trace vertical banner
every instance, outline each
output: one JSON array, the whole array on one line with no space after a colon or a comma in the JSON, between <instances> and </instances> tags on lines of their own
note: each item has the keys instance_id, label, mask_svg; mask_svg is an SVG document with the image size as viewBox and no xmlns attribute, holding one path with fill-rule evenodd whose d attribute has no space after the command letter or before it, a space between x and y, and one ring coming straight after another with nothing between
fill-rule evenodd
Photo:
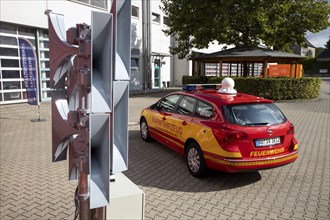
<instances>
[{"instance_id":1,"label":"vertical banner","mask_svg":"<svg viewBox=\"0 0 330 220\"><path fill-rule=\"evenodd\" d=\"M22 38L18 38L19 42L20 60L22 71L22 75L24 79L24 83L26 90L29 105L38 105L38 100L37 79L37 74L36 56L35 51L32 44L26 39Z\"/></svg>"}]
</instances>

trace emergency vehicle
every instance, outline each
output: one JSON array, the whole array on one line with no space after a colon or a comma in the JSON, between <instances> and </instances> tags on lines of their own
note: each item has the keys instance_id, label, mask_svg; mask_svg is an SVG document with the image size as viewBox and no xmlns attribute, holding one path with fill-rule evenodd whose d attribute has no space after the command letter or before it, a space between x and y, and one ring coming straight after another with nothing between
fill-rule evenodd
<instances>
[{"instance_id":1,"label":"emergency vehicle","mask_svg":"<svg viewBox=\"0 0 330 220\"><path fill-rule=\"evenodd\" d=\"M185 157L188 168L191 174L196 177L202 177L211 169L227 172L253 171L278 167L294 162L298 156L298 144L294 134L294 126L271 100L264 98L237 92L234 88L234 80L226 77L221 84L202 84L196 85L188 84L183 87L185 91L174 92L162 98L154 104L142 110L140 121L140 131L143 141L157 140Z\"/></svg>"}]
</instances>

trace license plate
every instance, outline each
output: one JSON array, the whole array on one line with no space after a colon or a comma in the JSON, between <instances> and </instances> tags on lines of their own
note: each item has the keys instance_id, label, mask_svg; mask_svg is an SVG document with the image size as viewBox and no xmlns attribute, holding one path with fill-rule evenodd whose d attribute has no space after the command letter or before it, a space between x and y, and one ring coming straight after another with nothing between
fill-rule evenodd
<instances>
[{"instance_id":1,"label":"license plate","mask_svg":"<svg viewBox=\"0 0 330 220\"><path fill-rule=\"evenodd\" d=\"M256 147L271 146L273 145L280 144L280 137L276 137L276 138L258 139L255 141Z\"/></svg>"}]
</instances>

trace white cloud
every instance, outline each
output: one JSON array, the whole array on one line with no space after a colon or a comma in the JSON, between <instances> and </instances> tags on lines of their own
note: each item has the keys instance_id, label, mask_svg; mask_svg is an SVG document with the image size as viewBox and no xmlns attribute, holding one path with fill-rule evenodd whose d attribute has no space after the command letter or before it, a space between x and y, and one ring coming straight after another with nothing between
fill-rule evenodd
<instances>
[{"instance_id":1,"label":"white cloud","mask_svg":"<svg viewBox=\"0 0 330 220\"><path fill-rule=\"evenodd\" d=\"M330 34L330 27L327 27L329 28L323 30L320 32L314 34L314 33L307 32L306 38L316 47L322 47L324 48L328 40L329 42Z\"/></svg>"}]
</instances>

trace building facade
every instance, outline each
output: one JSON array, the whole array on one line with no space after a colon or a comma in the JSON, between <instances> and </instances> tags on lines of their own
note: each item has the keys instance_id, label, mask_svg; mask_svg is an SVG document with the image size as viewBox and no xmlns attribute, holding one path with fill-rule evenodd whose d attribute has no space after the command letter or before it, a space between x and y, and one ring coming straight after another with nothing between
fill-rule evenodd
<instances>
[{"instance_id":1,"label":"building facade","mask_svg":"<svg viewBox=\"0 0 330 220\"><path fill-rule=\"evenodd\" d=\"M38 72L37 70L40 102L49 101L51 96L49 62L48 18L45 12L50 11L54 13L63 14L66 28L67 29L74 26L79 23L85 23L90 24L91 18L91 11L109 12L112 4L112 0L49 0L27 1L11 0L9 1L0 1L0 104L6 104L27 102L26 93L21 72L18 42L18 37L23 37L29 40L35 48L38 62ZM167 28L167 18L160 9L161 0L132 0L131 51L131 73L130 90L144 90L165 88L169 86L181 86L182 75L187 75L189 71L189 63L185 60L178 60L175 56L171 56L169 52L169 47L173 43L171 37L165 35L162 30Z\"/></svg>"},{"instance_id":2,"label":"building facade","mask_svg":"<svg viewBox=\"0 0 330 220\"><path fill-rule=\"evenodd\" d=\"M296 54L301 55L306 57L315 58L316 47L313 45L306 39L306 41L300 46L301 45L296 45L292 46L292 50L294 54Z\"/></svg>"},{"instance_id":3,"label":"building facade","mask_svg":"<svg viewBox=\"0 0 330 220\"><path fill-rule=\"evenodd\" d=\"M163 13L159 7L161 3L160 0L155 0L151 1L147 0L132 0L132 39L131 46L132 50L131 69L131 80L130 89L133 90L156 89L163 88L169 86L172 80L171 73L172 68L171 56L169 52L169 48L171 45L171 37L165 35L162 30L168 28L166 24L168 18Z\"/></svg>"}]
</instances>

